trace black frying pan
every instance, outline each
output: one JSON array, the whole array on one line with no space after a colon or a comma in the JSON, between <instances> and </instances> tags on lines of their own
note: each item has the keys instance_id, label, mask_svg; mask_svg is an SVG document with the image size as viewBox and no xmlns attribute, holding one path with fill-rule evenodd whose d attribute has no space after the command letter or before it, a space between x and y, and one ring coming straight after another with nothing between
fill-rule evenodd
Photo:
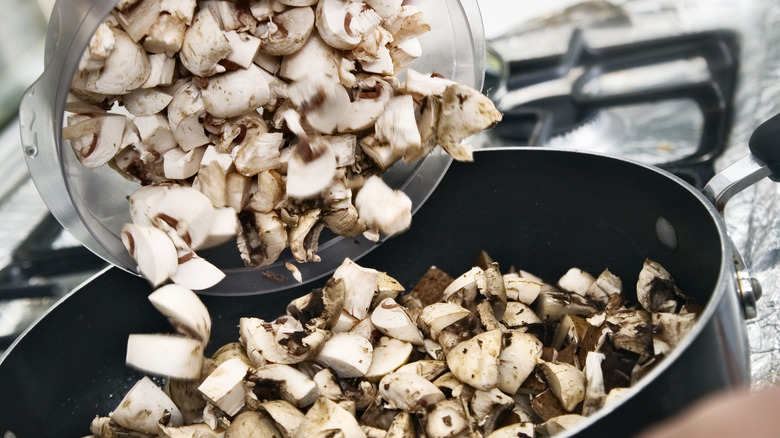
<instances>
[{"instance_id":1,"label":"black frying pan","mask_svg":"<svg viewBox=\"0 0 780 438\"><path fill-rule=\"evenodd\" d=\"M409 289L431 264L457 275L466 270L477 252L484 249L505 269L513 265L552 281L574 265L598 275L606 267L622 278L630 294L645 257L661 262L672 274L680 287L707 307L691 335L622 402L593 416L579 433L583 436L628 436L645 425L668 416L703 395L720 388L744 384L748 377L749 360L742 305L736 292L733 251L719 213L703 195L676 177L652 167L594 154L544 149L526 148L477 151L474 164L454 163L433 195L416 214L410 231L389 240L359 261L364 265L387 271ZM116 269L109 269L68 296L31 328L8 352L0 364L0 432L12 430L18 438L71 437L86 435L93 416L108 414L140 375L124 366L125 344L129 333L172 332L168 324L145 299L151 289L145 281ZM213 317L213 334L208 353L237 338L239 316L276 317L291 299L320 285L319 281L280 293L240 297L203 297ZM674 228L676 245L660 239L655 229L660 217Z\"/></svg>"}]
</instances>

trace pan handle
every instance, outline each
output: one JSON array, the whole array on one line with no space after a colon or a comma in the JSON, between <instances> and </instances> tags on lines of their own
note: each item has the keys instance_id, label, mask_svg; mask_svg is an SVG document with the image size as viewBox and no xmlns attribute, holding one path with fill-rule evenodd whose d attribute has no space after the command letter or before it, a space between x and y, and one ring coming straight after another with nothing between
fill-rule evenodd
<instances>
[{"instance_id":1,"label":"pan handle","mask_svg":"<svg viewBox=\"0 0 780 438\"><path fill-rule=\"evenodd\" d=\"M733 196L764 178L769 177L775 181L780 183L780 149L774 145L780 138L780 114L777 114L757 127L754 131L749 141L749 148L752 153L741 159L713 177L704 188L703 192L714 204L719 211L723 211L726 204Z\"/></svg>"}]
</instances>

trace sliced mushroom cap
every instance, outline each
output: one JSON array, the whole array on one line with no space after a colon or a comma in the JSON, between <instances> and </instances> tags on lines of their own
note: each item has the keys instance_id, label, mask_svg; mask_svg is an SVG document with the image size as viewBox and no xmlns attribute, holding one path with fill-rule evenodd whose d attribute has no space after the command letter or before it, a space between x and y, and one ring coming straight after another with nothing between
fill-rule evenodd
<instances>
[{"instance_id":1,"label":"sliced mushroom cap","mask_svg":"<svg viewBox=\"0 0 780 438\"><path fill-rule=\"evenodd\" d=\"M461 144L464 139L496 124L501 120L502 116L496 109L492 101L480 92L461 84L448 85L443 95L442 102L441 117L437 129L437 134L441 147L457 161L472 161L471 148Z\"/></svg>"},{"instance_id":2,"label":"sliced mushroom cap","mask_svg":"<svg viewBox=\"0 0 780 438\"><path fill-rule=\"evenodd\" d=\"M381 115L377 118L375 126L376 134L376 140L381 143L390 145L394 154L398 156L403 156L409 152L413 153L422 147L422 140L415 116L415 110L413 98L409 95L398 95L389 100L384 109Z\"/></svg>"},{"instance_id":3,"label":"sliced mushroom cap","mask_svg":"<svg viewBox=\"0 0 780 438\"><path fill-rule=\"evenodd\" d=\"M566 291L576 293L585 297L586 292L595 281L596 279L589 273L578 268L571 268L558 280L558 287Z\"/></svg>"},{"instance_id":4,"label":"sliced mushroom cap","mask_svg":"<svg viewBox=\"0 0 780 438\"><path fill-rule=\"evenodd\" d=\"M148 298L155 308L168 318L174 327L182 333L199 340L205 345L209 340L211 329L211 319L207 309L197 295L191 290L175 284L170 284L161 287L152 292Z\"/></svg>"},{"instance_id":5,"label":"sliced mushroom cap","mask_svg":"<svg viewBox=\"0 0 780 438\"><path fill-rule=\"evenodd\" d=\"M652 313L652 329L653 349L655 354L668 354L673 348L679 344L682 340L691 330L695 324L697 319L697 315L692 313L684 314L658 313Z\"/></svg>"},{"instance_id":6,"label":"sliced mushroom cap","mask_svg":"<svg viewBox=\"0 0 780 438\"><path fill-rule=\"evenodd\" d=\"M315 15L313 9L309 7L294 7L274 15L267 20L259 22L256 31L262 42L261 50L269 55L278 56L290 55L300 50L309 38L314 27Z\"/></svg>"},{"instance_id":7,"label":"sliced mushroom cap","mask_svg":"<svg viewBox=\"0 0 780 438\"><path fill-rule=\"evenodd\" d=\"M299 409L291 403L285 400L270 400L260 403L260 410L266 413L274 422L277 428L287 438L291 437L294 432L305 418L305 414Z\"/></svg>"},{"instance_id":8,"label":"sliced mushroom cap","mask_svg":"<svg viewBox=\"0 0 780 438\"><path fill-rule=\"evenodd\" d=\"M110 27L105 23L101 23L96 30L90 41L79 62L78 70L90 72L99 71L105 64L105 62L113 49L115 44L115 39L114 34Z\"/></svg>"},{"instance_id":9,"label":"sliced mushroom cap","mask_svg":"<svg viewBox=\"0 0 780 438\"><path fill-rule=\"evenodd\" d=\"M345 289L344 309L355 318L359 320L364 320L369 314L369 309L374 296L376 292L376 286L379 274L377 270L363 267L346 257L341 265L337 268L333 275L333 278L343 280Z\"/></svg>"},{"instance_id":10,"label":"sliced mushroom cap","mask_svg":"<svg viewBox=\"0 0 780 438\"><path fill-rule=\"evenodd\" d=\"M187 151L180 148L176 147L166 152L163 156L164 173L167 178L175 180L185 180L196 175L200 169L202 157L205 151L205 146L200 146Z\"/></svg>"},{"instance_id":11,"label":"sliced mushroom cap","mask_svg":"<svg viewBox=\"0 0 780 438\"><path fill-rule=\"evenodd\" d=\"M320 193L328 187L336 173L336 162L335 155L329 144L320 137L315 137L311 141L299 138L299 142L294 148L288 164L287 171L286 192L291 198L305 199L310 198Z\"/></svg>"},{"instance_id":12,"label":"sliced mushroom cap","mask_svg":"<svg viewBox=\"0 0 780 438\"><path fill-rule=\"evenodd\" d=\"M159 113L165 109L174 97L166 90L158 88L140 88L129 93L123 96L121 101L124 107L132 114L136 116L149 116Z\"/></svg>"},{"instance_id":13,"label":"sliced mushroom cap","mask_svg":"<svg viewBox=\"0 0 780 438\"><path fill-rule=\"evenodd\" d=\"M153 286L158 286L170 277L178 269L178 256L175 246L166 233L152 226L129 224L123 224L121 232L121 239L130 256L137 262L139 273L151 282Z\"/></svg>"},{"instance_id":14,"label":"sliced mushroom cap","mask_svg":"<svg viewBox=\"0 0 780 438\"><path fill-rule=\"evenodd\" d=\"M241 358L235 357L220 364L201 384L198 389L203 395L228 415L234 416L245 406L246 390L244 384L244 379L249 369L248 364Z\"/></svg>"},{"instance_id":15,"label":"sliced mushroom cap","mask_svg":"<svg viewBox=\"0 0 780 438\"><path fill-rule=\"evenodd\" d=\"M156 435L158 431L158 425L165 418L164 425L181 426L183 422L182 414L173 402L150 378L145 376L135 383L133 387L129 390L116 408L109 414L110 418L118 424L129 429L144 433Z\"/></svg>"},{"instance_id":16,"label":"sliced mushroom cap","mask_svg":"<svg viewBox=\"0 0 780 438\"><path fill-rule=\"evenodd\" d=\"M394 92L390 83L383 79L372 76L355 84L356 85L355 99L349 105L348 109L338 123L338 132L351 132L363 130L371 127L383 113L387 104L393 96Z\"/></svg>"},{"instance_id":17,"label":"sliced mushroom cap","mask_svg":"<svg viewBox=\"0 0 780 438\"><path fill-rule=\"evenodd\" d=\"M351 378L364 376L370 367L372 360L373 347L370 341L356 334L345 332L340 333L334 333L324 344L319 352L314 358L314 360L334 370L339 377L344 378Z\"/></svg>"},{"instance_id":18,"label":"sliced mushroom cap","mask_svg":"<svg viewBox=\"0 0 780 438\"><path fill-rule=\"evenodd\" d=\"M224 33L227 40L231 47L231 51L223 61L223 65L231 67L233 69L247 69L252 65L261 45L261 39L243 32L239 32L232 30Z\"/></svg>"},{"instance_id":19,"label":"sliced mushroom cap","mask_svg":"<svg viewBox=\"0 0 780 438\"><path fill-rule=\"evenodd\" d=\"M445 399L444 393L432 383L428 380L419 375L412 373L401 373L395 372L387 375L379 381L379 391L383 399L387 401L387 407L391 409L399 409L411 413L422 413L430 406L439 402Z\"/></svg>"},{"instance_id":20,"label":"sliced mushroom cap","mask_svg":"<svg viewBox=\"0 0 780 438\"><path fill-rule=\"evenodd\" d=\"M287 92L290 99L301 111L309 125L322 134L334 134L339 122L347 111L350 105L350 99L346 89L340 84L329 79L315 76L311 76L304 79L296 81L288 87Z\"/></svg>"},{"instance_id":21,"label":"sliced mushroom cap","mask_svg":"<svg viewBox=\"0 0 780 438\"><path fill-rule=\"evenodd\" d=\"M246 176L252 176L267 171L276 170L281 166L280 149L284 141L283 134L279 132L265 132L252 135L232 150L231 154L237 171Z\"/></svg>"},{"instance_id":22,"label":"sliced mushroom cap","mask_svg":"<svg viewBox=\"0 0 780 438\"><path fill-rule=\"evenodd\" d=\"M567 411L571 412L578 404L584 400L585 394L585 374L573 365L563 363L543 362L540 366L550 386L550 389L553 394Z\"/></svg>"},{"instance_id":23,"label":"sliced mushroom cap","mask_svg":"<svg viewBox=\"0 0 780 438\"><path fill-rule=\"evenodd\" d=\"M283 364L269 364L260 368L254 369L250 368L247 377L249 381L254 383L254 389L255 393L268 390L299 408L312 405L317 400L318 392L316 383L307 376L297 369L291 366Z\"/></svg>"},{"instance_id":24,"label":"sliced mushroom cap","mask_svg":"<svg viewBox=\"0 0 780 438\"><path fill-rule=\"evenodd\" d=\"M184 379L196 379L200 377L204 346L199 340L176 335L158 334L132 334L128 336L126 355L126 365L156 375Z\"/></svg>"},{"instance_id":25,"label":"sliced mushroom cap","mask_svg":"<svg viewBox=\"0 0 780 438\"><path fill-rule=\"evenodd\" d=\"M237 235L237 243L242 258L247 266L256 267L266 266L277 260L282 251L286 248L288 239L286 227L276 213L257 213L249 211L244 211L238 214L239 228Z\"/></svg>"},{"instance_id":26,"label":"sliced mushroom cap","mask_svg":"<svg viewBox=\"0 0 780 438\"><path fill-rule=\"evenodd\" d=\"M457 304L448 302L434 303L424 307L417 319L418 323L425 332L433 339L437 339L442 329L469 315L469 310Z\"/></svg>"},{"instance_id":27,"label":"sliced mushroom cap","mask_svg":"<svg viewBox=\"0 0 780 438\"><path fill-rule=\"evenodd\" d=\"M279 71L279 76L290 81L298 81L306 78L310 76L329 78L335 82L339 81L339 70L335 50L324 42L317 33L313 33L300 50L290 55L284 56L282 59Z\"/></svg>"},{"instance_id":28,"label":"sliced mushroom cap","mask_svg":"<svg viewBox=\"0 0 780 438\"><path fill-rule=\"evenodd\" d=\"M503 276L508 299L521 302L527 305L531 305L537 298L542 287L543 283L530 279L524 278L517 273L508 273Z\"/></svg>"},{"instance_id":29,"label":"sliced mushroom cap","mask_svg":"<svg viewBox=\"0 0 780 438\"><path fill-rule=\"evenodd\" d=\"M365 0L365 3L376 11L379 16L383 18L386 18L400 11L402 4L402 0Z\"/></svg>"},{"instance_id":30,"label":"sliced mushroom cap","mask_svg":"<svg viewBox=\"0 0 780 438\"><path fill-rule=\"evenodd\" d=\"M324 225L320 224L321 210L317 208L306 211L300 215L296 225L292 227L289 233L289 245L293 256L299 263L312 262L320 262L320 257L316 254L318 243L319 233Z\"/></svg>"},{"instance_id":31,"label":"sliced mushroom cap","mask_svg":"<svg viewBox=\"0 0 780 438\"><path fill-rule=\"evenodd\" d=\"M480 390L490 390L497 387L499 376L499 357L502 345L502 330L494 330L478 334L470 339L457 344L447 355L447 361L453 374L462 382Z\"/></svg>"},{"instance_id":32,"label":"sliced mushroom cap","mask_svg":"<svg viewBox=\"0 0 780 438\"><path fill-rule=\"evenodd\" d=\"M400 340L409 342L415 345L423 345L423 337L420 331L410 317L406 310L391 298L386 298L377 306L371 314L371 321L377 329L386 335Z\"/></svg>"},{"instance_id":33,"label":"sliced mushroom cap","mask_svg":"<svg viewBox=\"0 0 780 438\"><path fill-rule=\"evenodd\" d=\"M360 216L369 228L375 229L384 234L391 235L403 232L411 226L411 216L412 202L404 192L390 188L380 177L372 176L365 183L355 198L355 204Z\"/></svg>"},{"instance_id":34,"label":"sliced mushroom cap","mask_svg":"<svg viewBox=\"0 0 780 438\"><path fill-rule=\"evenodd\" d=\"M677 288L669 272L658 263L650 260L646 260L640 272L636 287L637 293L637 299L644 309L650 312L673 312L677 307L677 297L680 292Z\"/></svg>"},{"instance_id":35,"label":"sliced mushroom cap","mask_svg":"<svg viewBox=\"0 0 780 438\"><path fill-rule=\"evenodd\" d=\"M321 436L366 438L366 435L361 428L356 418L349 412L336 403L324 397L320 397L307 412L305 418L293 434L293 438L308 438Z\"/></svg>"},{"instance_id":36,"label":"sliced mushroom cap","mask_svg":"<svg viewBox=\"0 0 780 438\"><path fill-rule=\"evenodd\" d=\"M206 77L225 71L224 67L218 63L230 53L231 47L214 15L205 7L196 13L192 23L188 28L185 34L180 53L180 59L185 68L197 76Z\"/></svg>"},{"instance_id":37,"label":"sliced mushroom cap","mask_svg":"<svg viewBox=\"0 0 780 438\"><path fill-rule=\"evenodd\" d=\"M432 438L440 438L462 436L469 428L469 422L466 413L460 400L452 398L451 399L443 400L433 405L428 409L423 418L424 429L427 437Z\"/></svg>"},{"instance_id":38,"label":"sliced mushroom cap","mask_svg":"<svg viewBox=\"0 0 780 438\"><path fill-rule=\"evenodd\" d=\"M251 436L259 436L267 438L284 438L282 432L278 430L273 421L261 413L256 411L244 411L239 414L233 419L225 432L225 438L239 438Z\"/></svg>"},{"instance_id":39,"label":"sliced mushroom cap","mask_svg":"<svg viewBox=\"0 0 780 438\"><path fill-rule=\"evenodd\" d=\"M339 318L345 301L346 289L344 281L337 279L331 278L323 288L315 289L308 294L294 300L287 306L287 313L295 318L305 327L310 330L319 329L332 329L336 325Z\"/></svg>"},{"instance_id":40,"label":"sliced mushroom cap","mask_svg":"<svg viewBox=\"0 0 780 438\"><path fill-rule=\"evenodd\" d=\"M232 71L209 78L207 87L201 91L205 110L216 117L227 118L238 116L255 110L267 103L270 97L270 88L260 67L253 64L247 68Z\"/></svg>"},{"instance_id":41,"label":"sliced mushroom cap","mask_svg":"<svg viewBox=\"0 0 780 438\"><path fill-rule=\"evenodd\" d=\"M204 290L213 287L225 278L226 274L212 263L193 253L191 253L182 260L180 260L178 268L169 278L178 285L194 290Z\"/></svg>"},{"instance_id":42,"label":"sliced mushroom cap","mask_svg":"<svg viewBox=\"0 0 780 438\"><path fill-rule=\"evenodd\" d=\"M296 364L313 358L320 350L329 336L328 332L322 329L314 329L310 331L302 327L299 322L290 317L285 316L269 323L261 319L255 318L240 318L242 342L247 348L247 352L251 360L255 353L259 353L267 362L285 364Z\"/></svg>"},{"instance_id":43,"label":"sliced mushroom cap","mask_svg":"<svg viewBox=\"0 0 780 438\"><path fill-rule=\"evenodd\" d=\"M87 91L108 95L117 95L126 94L140 87L149 77L151 70L149 59L145 50L131 39L126 33L119 29L113 28L114 38L114 45L102 68L99 72L90 74L85 87Z\"/></svg>"},{"instance_id":44,"label":"sliced mushroom cap","mask_svg":"<svg viewBox=\"0 0 780 438\"><path fill-rule=\"evenodd\" d=\"M498 370L499 374L497 388L509 394L515 394L523 383L534 370L541 357L543 344L533 335L515 330L513 330L504 335L504 346L498 358Z\"/></svg>"},{"instance_id":45,"label":"sliced mushroom cap","mask_svg":"<svg viewBox=\"0 0 780 438\"><path fill-rule=\"evenodd\" d=\"M360 43L364 34L372 29L381 22L381 18L372 8L366 8L362 1L330 0L321 0L317 5L315 22L319 35L332 47L342 50L350 50Z\"/></svg>"},{"instance_id":46,"label":"sliced mushroom cap","mask_svg":"<svg viewBox=\"0 0 780 438\"><path fill-rule=\"evenodd\" d=\"M159 14L155 23L149 29L146 36L143 40L143 45L144 49L153 54L158 54L172 58L181 48L184 40L187 24L182 18L169 14Z\"/></svg>"},{"instance_id":47,"label":"sliced mushroom cap","mask_svg":"<svg viewBox=\"0 0 780 438\"><path fill-rule=\"evenodd\" d=\"M99 114L92 116L69 116L69 125L64 128L62 134L64 140L69 140L73 149L82 165L89 168L101 167L115 157L123 141L126 125L126 116L114 114Z\"/></svg>"}]
</instances>

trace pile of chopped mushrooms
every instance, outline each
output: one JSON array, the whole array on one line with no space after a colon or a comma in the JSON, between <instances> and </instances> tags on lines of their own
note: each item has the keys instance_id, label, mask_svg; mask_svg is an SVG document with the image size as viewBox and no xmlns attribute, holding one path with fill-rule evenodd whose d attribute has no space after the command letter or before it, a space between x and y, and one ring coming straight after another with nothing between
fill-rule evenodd
<instances>
[{"instance_id":1,"label":"pile of chopped mushrooms","mask_svg":"<svg viewBox=\"0 0 780 438\"><path fill-rule=\"evenodd\" d=\"M169 279L191 290L207 289L225 278L222 271L195 252L235 238L243 260L249 268L273 264L287 247L297 263L316 262L319 236L324 227L341 236L365 236L374 239L406 230L411 223L411 202L405 194L389 187L379 177L398 161L413 162L430 154L437 145L456 160L471 161L472 149L462 140L497 123L502 117L490 100L476 90L432 72L420 73L408 67L423 54L418 37L432 29L420 10L399 0L121 0L92 37L75 73L68 98L63 139L68 140L83 166L91 168L107 165L144 187L130 197L132 222L122 226L121 239L143 275L158 286ZM294 276L297 268L287 263Z\"/></svg>"},{"instance_id":2,"label":"pile of chopped mushrooms","mask_svg":"<svg viewBox=\"0 0 780 438\"><path fill-rule=\"evenodd\" d=\"M90 426L94 437L232 437L255 436L287 438L338 437L429 437L547 437L577 425L584 418L617 399L673 349L693 326L701 309L676 287L670 274L656 262L645 260L636 285L638 303L630 304L619 278L606 270L597 277L573 267L553 285L523 270L511 269L503 273L484 251L471 269L456 278L433 266L408 293L389 275L346 259L324 286L290 302L284 315L269 321L250 316L240 319L237 341L220 347L211 357L203 357L211 329L210 314L194 292L172 283L158 288L148 297L154 306L170 319L178 334L133 334L128 338L126 363L148 375L168 377L162 388L144 376L107 417L96 417Z\"/></svg>"}]
</instances>

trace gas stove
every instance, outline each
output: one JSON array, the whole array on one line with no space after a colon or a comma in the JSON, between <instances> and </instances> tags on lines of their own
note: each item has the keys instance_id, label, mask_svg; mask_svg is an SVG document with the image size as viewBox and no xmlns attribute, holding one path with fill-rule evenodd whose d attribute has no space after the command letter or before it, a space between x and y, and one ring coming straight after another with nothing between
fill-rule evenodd
<instances>
[{"instance_id":1,"label":"gas stove","mask_svg":"<svg viewBox=\"0 0 780 438\"><path fill-rule=\"evenodd\" d=\"M504 120L496 127L469 140L476 147L525 146L565 148L594 151L624 157L666 168L700 189L713 174L747 153L746 141L754 126L780 110L779 87L766 87L776 75L771 67L780 65L780 54L768 50L780 35L780 7L766 0L735 1L721 0L598 0L588 1L562 0L531 6L497 0L480 0L489 46L485 91L504 113ZM105 267L105 263L79 245L52 219L24 170L17 122L10 122L0 134L0 171L9 176L0 181L0 350L7 347L30 322L64 294ZM753 378L757 386L780 381L780 343L764 334L767 326L778 324L773 309L780 304L780 268L780 223L775 215L769 218L761 211L775 211L776 186L762 183L731 201L725 217L735 244L764 285L765 296L759 303L759 317L748 325L754 352Z\"/></svg>"}]
</instances>

